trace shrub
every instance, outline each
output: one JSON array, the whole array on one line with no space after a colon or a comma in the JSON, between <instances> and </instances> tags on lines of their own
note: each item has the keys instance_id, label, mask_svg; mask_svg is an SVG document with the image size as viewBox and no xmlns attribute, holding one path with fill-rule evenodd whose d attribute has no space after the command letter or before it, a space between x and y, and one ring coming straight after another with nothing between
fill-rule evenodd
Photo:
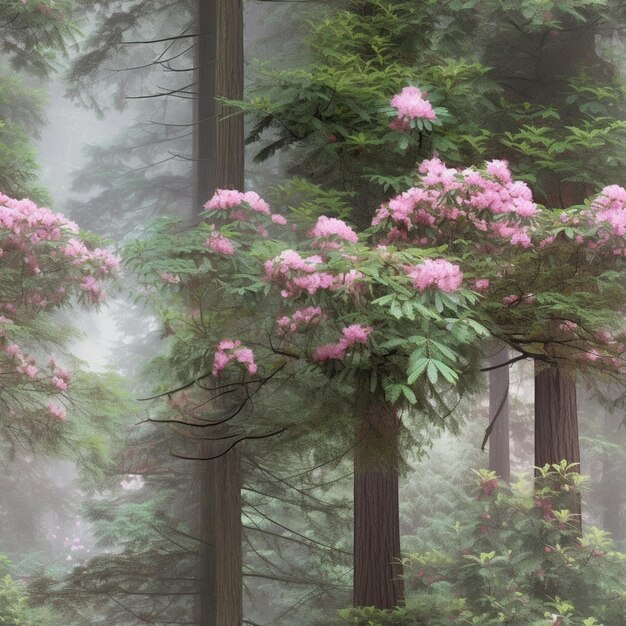
<instances>
[{"instance_id":1,"label":"shrub","mask_svg":"<svg viewBox=\"0 0 626 626\"><path fill-rule=\"evenodd\" d=\"M618 626L626 624L626 555L614 550L609 534L594 527L579 535L569 509L570 503L584 483L584 478L574 471L573 466L564 462L539 468L535 481L523 478L509 486L501 483L493 472L475 469L474 496L467 510L462 511L452 529L452 540L427 552L408 555L404 560L407 589L406 607L383 611L368 607L341 611L345 623L363 625L417 625L432 626L476 624L485 625L506 624L512 626Z\"/></svg>"}]
</instances>

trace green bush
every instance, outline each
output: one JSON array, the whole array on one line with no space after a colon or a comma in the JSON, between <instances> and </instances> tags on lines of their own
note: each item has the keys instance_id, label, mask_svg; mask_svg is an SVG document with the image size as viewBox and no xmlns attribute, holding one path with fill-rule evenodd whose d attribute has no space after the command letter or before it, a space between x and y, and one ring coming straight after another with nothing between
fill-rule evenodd
<instances>
[{"instance_id":1,"label":"green bush","mask_svg":"<svg viewBox=\"0 0 626 626\"><path fill-rule=\"evenodd\" d=\"M0 554L0 625L15 626L51 626L55 623L48 612L44 609L40 610L33 609L29 606L28 597L24 585L10 575L11 562L4 555Z\"/></svg>"},{"instance_id":2,"label":"green bush","mask_svg":"<svg viewBox=\"0 0 626 626\"><path fill-rule=\"evenodd\" d=\"M614 550L609 534L594 527L580 534L572 510L585 480L564 462L539 469L536 480L522 479L510 485L502 484L494 473L486 470L477 470L473 497L467 509L460 511L445 545L433 545L431 550L407 556L404 561L407 592L406 607L381 611L370 607L341 611L344 623L367 626L390 625L416 626L487 625L505 624L511 626L623 626L626 622L626 555Z\"/></svg>"}]
</instances>

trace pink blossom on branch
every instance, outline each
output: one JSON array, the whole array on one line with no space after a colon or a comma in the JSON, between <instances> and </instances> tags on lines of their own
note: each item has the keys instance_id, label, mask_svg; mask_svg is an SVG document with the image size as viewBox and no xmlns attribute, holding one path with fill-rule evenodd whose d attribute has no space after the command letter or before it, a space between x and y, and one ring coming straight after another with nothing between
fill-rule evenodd
<instances>
[{"instance_id":1,"label":"pink blossom on branch","mask_svg":"<svg viewBox=\"0 0 626 626\"><path fill-rule=\"evenodd\" d=\"M222 254L228 256L232 256L235 251L233 246L230 240L224 236L218 233L212 233L205 242L204 246L209 248L218 254Z\"/></svg>"},{"instance_id":2,"label":"pink blossom on branch","mask_svg":"<svg viewBox=\"0 0 626 626\"><path fill-rule=\"evenodd\" d=\"M65 421L66 417L66 410L62 407L51 402L47 403L47 410L49 415L53 417L59 421Z\"/></svg>"},{"instance_id":3,"label":"pink blossom on branch","mask_svg":"<svg viewBox=\"0 0 626 626\"><path fill-rule=\"evenodd\" d=\"M355 344L365 344L369 335L373 329L372 327L359 324L353 324L342 329L342 337L337 343L323 345L314 349L312 359L319 362L329 360L344 360L347 350Z\"/></svg>"},{"instance_id":4,"label":"pink blossom on branch","mask_svg":"<svg viewBox=\"0 0 626 626\"><path fill-rule=\"evenodd\" d=\"M208 210L222 210L237 209L227 214L230 219L238 220L250 217L245 210L248 209L253 213L265 215L270 218L273 223L279 225L286 225L286 220L281 214L272 214L268 203L259 196L256 192L250 191L245 193L236 190L228 189L217 189L213 197L204 204L204 208Z\"/></svg>"},{"instance_id":5,"label":"pink blossom on branch","mask_svg":"<svg viewBox=\"0 0 626 626\"><path fill-rule=\"evenodd\" d=\"M315 225L309 232L310 238L325 239L331 239L331 241L313 244L317 247L321 247L322 249L339 248L340 244L333 240L337 239L353 243L358 243L358 235L343 221L332 217L320 216Z\"/></svg>"},{"instance_id":6,"label":"pink blossom on branch","mask_svg":"<svg viewBox=\"0 0 626 626\"><path fill-rule=\"evenodd\" d=\"M290 316L282 316L276 320L278 334L281 335L298 332L304 328L317 325L324 316L321 307L305 307L307 308L297 310Z\"/></svg>"},{"instance_id":7,"label":"pink blossom on branch","mask_svg":"<svg viewBox=\"0 0 626 626\"><path fill-rule=\"evenodd\" d=\"M415 119L435 120L436 116L431 104L424 96L421 90L416 87L408 86L403 88L401 92L393 96L389 103L392 108L396 109L398 119L404 122Z\"/></svg>"},{"instance_id":8,"label":"pink blossom on branch","mask_svg":"<svg viewBox=\"0 0 626 626\"><path fill-rule=\"evenodd\" d=\"M212 371L212 376L218 377L222 370L232 362L236 362L242 364L250 375L254 375L257 371L257 367L255 363L253 351L249 348L241 347L241 340L234 340L226 339L219 342L214 353L214 361Z\"/></svg>"},{"instance_id":9,"label":"pink blossom on branch","mask_svg":"<svg viewBox=\"0 0 626 626\"><path fill-rule=\"evenodd\" d=\"M506 162L497 160L487 162L482 170L471 168L460 170L447 167L437 156L422 162L419 167L420 179L415 186L382 204L372 221L373 225L383 225L386 236L383 242L410 241L417 245L437 245L442 242L480 237L488 244L504 248L510 245L528 248L532 246L531 235L533 224L530 220L537 214L537 208L528 185L520 181L513 181Z\"/></svg>"},{"instance_id":10,"label":"pink blossom on branch","mask_svg":"<svg viewBox=\"0 0 626 626\"><path fill-rule=\"evenodd\" d=\"M426 259L420 264L413 266L407 266L403 269L411 279L414 287L421 292L430 287L435 287L441 291L446 293L453 292L459 289L462 285L463 275L459 266L452 263L444 259Z\"/></svg>"}]
</instances>

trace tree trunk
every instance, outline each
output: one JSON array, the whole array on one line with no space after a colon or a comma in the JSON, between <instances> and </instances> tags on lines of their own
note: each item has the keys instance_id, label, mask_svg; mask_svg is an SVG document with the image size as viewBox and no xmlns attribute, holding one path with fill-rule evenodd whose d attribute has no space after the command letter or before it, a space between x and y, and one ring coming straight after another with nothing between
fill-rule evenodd
<instances>
[{"instance_id":1,"label":"tree trunk","mask_svg":"<svg viewBox=\"0 0 626 626\"><path fill-rule=\"evenodd\" d=\"M215 100L216 95L232 99L241 99L243 95L243 8L241 0L198 0L198 48L197 75L198 91L196 113L196 204L199 210L213 194L216 188L236 188L242 190L244 186L244 135L243 118L239 116L223 120L218 119L226 113L225 108ZM204 440L199 445L201 458L218 456L215 460L203 461L200 484L200 534L202 545L199 561L199 580L198 623L202 626L241 626L243 618L242 603L241 452L237 446L223 455L224 447L217 442ZM215 437L225 434L207 427L208 436Z\"/></svg>"},{"instance_id":2,"label":"tree trunk","mask_svg":"<svg viewBox=\"0 0 626 626\"><path fill-rule=\"evenodd\" d=\"M381 609L392 608L402 604L404 600L400 546L398 482L398 452L399 420L394 410L382 400L375 399L369 394L369 381L361 386L359 395L354 462L354 571L353 606L374 606Z\"/></svg>"},{"instance_id":3,"label":"tree trunk","mask_svg":"<svg viewBox=\"0 0 626 626\"><path fill-rule=\"evenodd\" d=\"M509 404L508 396L509 390L509 366L503 364L509 361L509 353L507 347L503 345L489 360L489 367L498 367L489 371L489 423L494 423L489 436L489 469L496 472L504 481L509 482L510 478ZM493 421L500 408L500 412L494 422Z\"/></svg>"},{"instance_id":4,"label":"tree trunk","mask_svg":"<svg viewBox=\"0 0 626 626\"><path fill-rule=\"evenodd\" d=\"M217 108L216 97L217 21L217 0L198 0L198 36L196 56L196 71L197 93L194 110L195 133L193 133L195 166L194 170L195 206L197 212L202 211L202 206L212 195L217 184L215 163L217 146Z\"/></svg>"},{"instance_id":5,"label":"tree trunk","mask_svg":"<svg viewBox=\"0 0 626 626\"><path fill-rule=\"evenodd\" d=\"M535 367L535 465L541 467L546 464L558 463L562 460L566 460L570 463L580 463L576 386L574 378L555 365L547 365L536 360ZM576 523L580 527L581 502L579 494L575 494L572 498L570 511L577 516Z\"/></svg>"},{"instance_id":6,"label":"tree trunk","mask_svg":"<svg viewBox=\"0 0 626 626\"><path fill-rule=\"evenodd\" d=\"M202 462L201 499L202 545L200 563L199 625L204 626L242 626L242 547L240 450L236 447L224 455L214 460ZM217 447L211 442L203 442L200 448L205 455L219 454Z\"/></svg>"}]
</instances>

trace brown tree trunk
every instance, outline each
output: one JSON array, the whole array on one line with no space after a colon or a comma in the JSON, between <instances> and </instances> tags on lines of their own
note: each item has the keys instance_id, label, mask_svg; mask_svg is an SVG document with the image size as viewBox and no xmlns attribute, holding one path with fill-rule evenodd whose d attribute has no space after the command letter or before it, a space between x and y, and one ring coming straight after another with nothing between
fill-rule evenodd
<instances>
[{"instance_id":1,"label":"brown tree trunk","mask_svg":"<svg viewBox=\"0 0 626 626\"><path fill-rule=\"evenodd\" d=\"M559 463L562 459L572 463L580 463L576 386L574 378L557 366L536 361L535 368L535 465L541 467L546 464ZM572 498L570 511L576 516L577 526L581 526L580 520L581 508L580 496L576 494Z\"/></svg>"},{"instance_id":2,"label":"brown tree trunk","mask_svg":"<svg viewBox=\"0 0 626 626\"><path fill-rule=\"evenodd\" d=\"M398 481L398 440L400 423L395 411L385 402L370 395L368 382L359 388L359 394L354 463L354 571L353 606L374 606L381 609L391 608L403 604L404 596L400 547Z\"/></svg>"},{"instance_id":3,"label":"brown tree trunk","mask_svg":"<svg viewBox=\"0 0 626 626\"><path fill-rule=\"evenodd\" d=\"M196 111L196 204L199 209L213 195L215 188L244 188L244 129L242 116L221 120L226 111L215 99L216 95L232 99L241 99L243 95L243 8L241 0L198 0L198 48L197 73L198 91ZM224 454L224 447L215 441L202 441L199 447L199 458L218 457L213 460L203 462L200 482L200 535L202 543L199 565L198 623L202 626L241 626L243 618L242 603L242 550L240 449L236 447ZM225 434L208 427L208 436L213 437Z\"/></svg>"},{"instance_id":4,"label":"brown tree trunk","mask_svg":"<svg viewBox=\"0 0 626 626\"><path fill-rule=\"evenodd\" d=\"M236 447L225 455L210 461L203 461L201 485L201 503L202 543L200 563L199 624L203 626L240 626L242 622L242 550L240 450ZM219 454L219 449L211 442L203 442L200 447L201 453L206 455Z\"/></svg>"},{"instance_id":5,"label":"brown tree trunk","mask_svg":"<svg viewBox=\"0 0 626 626\"><path fill-rule=\"evenodd\" d=\"M509 359L509 353L507 347L503 345L489 360L489 367L498 368L489 370L489 423L493 425L489 437L489 469L493 471L505 481L510 482L510 446L509 423L509 402L508 398L509 388L509 365L504 365Z\"/></svg>"}]
</instances>

